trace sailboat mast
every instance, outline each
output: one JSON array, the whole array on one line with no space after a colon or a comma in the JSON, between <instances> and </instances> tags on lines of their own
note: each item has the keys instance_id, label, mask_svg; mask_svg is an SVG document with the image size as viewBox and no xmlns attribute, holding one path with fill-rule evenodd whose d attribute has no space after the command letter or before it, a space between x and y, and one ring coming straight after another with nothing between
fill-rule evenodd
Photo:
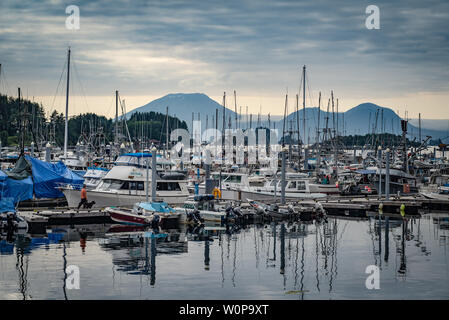
<instances>
[{"instance_id":1,"label":"sailboat mast","mask_svg":"<svg viewBox=\"0 0 449 320\"><path fill-rule=\"evenodd\" d=\"M297 129L297 134L298 152L298 153L300 157L300 129L299 112L299 96L300 95L296 94L296 111ZM298 162L298 166L299 168L299 164Z\"/></svg>"},{"instance_id":2,"label":"sailboat mast","mask_svg":"<svg viewBox=\"0 0 449 320\"><path fill-rule=\"evenodd\" d=\"M306 83L305 85L306 80L305 75L306 77L306 67L304 64L303 69L303 133L304 131L303 140L305 144L306 128L306 122L305 118L306 116L305 105L305 93Z\"/></svg>"},{"instance_id":3,"label":"sailboat mast","mask_svg":"<svg viewBox=\"0 0 449 320\"><path fill-rule=\"evenodd\" d=\"M169 126L168 128L169 124L168 111L169 107L167 105L166 110L166 140L165 155L167 158L168 152L169 135Z\"/></svg>"},{"instance_id":4,"label":"sailboat mast","mask_svg":"<svg viewBox=\"0 0 449 320\"><path fill-rule=\"evenodd\" d=\"M319 92L319 99L318 116L318 120L317 131L316 140L317 146L318 148L319 141L319 137L320 121L320 113L321 97L321 92Z\"/></svg>"},{"instance_id":5,"label":"sailboat mast","mask_svg":"<svg viewBox=\"0 0 449 320\"><path fill-rule=\"evenodd\" d=\"M285 145L285 129L287 114L287 108L288 94L286 94L284 110L283 128L282 139L282 147L286 146Z\"/></svg>"},{"instance_id":6,"label":"sailboat mast","mask_svg":"<svg viewBox=\"0 0 449 320\"><path fill-rule=\"evenodd\" d=\"M65 123L64 142L64 158L67 158L68 137L68 116L69 96L69 89L70 69L70 57L71 51L69 46L68 52L67 73L67 79L66 96L66 100L65 119Z\"/></svg>"},{"instance_id":7,"label":"sailboat mast","mask_svg":"<svg viewBox=\"0 0 449 320\"><path fill-rule=\"evenodd\" d=\"M118 90L115 91L116 101L116 107L115 124L115 145L117 149L118 147Z\"/></svg>"},{"instance_id":8,"label":"sailboat mast","mask_svg":"<svg viewBox=\"0 0 449 320\"><path fill-rule=\"evenodd\" d=\"M319 92L319 97L318 116L317 134L316 137L316 171L317 177L319 176L320 172L320 168L321 160L320 155L321 157L321 150L319 142L319 138L320 118L321 98L321 92Z\"/></svg>"},{"instance_id":9,"label":"sailboat mast","mask_svg":"<svg viewBox=\"0 0 449 320\"><path fill-rule=\"evenodd\" d=\"M239 128L238 123L238 116L237 107L236 96L236 92L234 89L234 95L235 111L235 128L237 129Z\"/></svg>"},{"instance_id":10,"label":"sailboat mast","mask_svg":"<svg viewBox=\"0 0 449 320\"><path fill-rule=\"evenodd\" d=\"M221 158L222 160L222 164L224 164L224 154L223 154L225 147L225 123L226 97L226 92L224 92L223 97L223 117L222 122L223 120L222 127L222 148L221 152L222 156Z\"/></svg>"}]
</instances>

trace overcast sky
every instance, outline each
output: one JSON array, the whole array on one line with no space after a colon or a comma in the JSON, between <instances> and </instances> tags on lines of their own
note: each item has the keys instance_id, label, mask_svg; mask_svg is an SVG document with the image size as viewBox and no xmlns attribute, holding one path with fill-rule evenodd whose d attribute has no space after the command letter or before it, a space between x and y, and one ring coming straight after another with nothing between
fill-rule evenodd
<instances>
[{"instance_id":1,"label":"overcast sky","mask_svg":"<svg viewBox=\"0 0 449 320\"><path fill-rule=\"evenodd\" d=\"M445 1L334 1L267 1L263 0L215 1L64 1L60 0L32 1L0 0L0 62L2 66L1 92L17 95L17 87L21 87L25 96L43 102L49 111L64 109L64 80L58 85L67 55L67 46L71 46L73 55L70 115L88 111L110 116L114 115L114 91L118 89L129 111L167 93L201 92L220 102L224 90L230 97L237 90L238 105L249 106L250 112L257 113L262 106L262 113L282 114L285 95L288 89L291 110L298 90L302 65L306 65L308 81L307 106L317 106L319 90L327 100L332 89L339 100L341 110L346 110L364 102L371 102L403 112L407 109L410 117L417 117L419 111L424 118L449 118L449 2ZM380 30L369 30L365 27L366 7L373 4L380 8ZM66 7L73 4L80 8L80 30L66 29Z\"/></svg>"}]
</instances>

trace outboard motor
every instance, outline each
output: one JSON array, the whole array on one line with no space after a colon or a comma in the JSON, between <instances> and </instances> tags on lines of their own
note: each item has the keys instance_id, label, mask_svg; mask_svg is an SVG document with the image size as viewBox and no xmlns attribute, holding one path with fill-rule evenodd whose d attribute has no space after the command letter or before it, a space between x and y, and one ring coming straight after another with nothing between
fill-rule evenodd
<instances>
[{"instance_id":1,"label":"outboard motor","mask_svg":"<svg viewBox=\"0 0 449 320\"><path fill-rule=\"evenodd\" d=\"M230 207L228 207L225 209L226 215L226 219L232 218L234 217L234 213L233 212L232 207L228 206Z\"/></svg>"},{"instance_id":2,"label":"outboard motor","mask_svg":"<svg viewBox=\"0 0 449 320\"><path fill-rule=\"evenodd\" d=\"M159 227L160 221L160 216L157 214L153 214L153 219L151 221L151 228L156 229Z\"/></svg>"},{"instance_id":3,"label":"outboard motor","mask_svg":"<svg viewBox=\"0 0 449 320\"><path fill-rule=\"evenodd\" d=\"M204 220L200 215L199 211L197 210L195 210L195 211L187 213L187 218L189 222L192 221L196 222L196 223L200 224L204 222Z\"/></svg>"},{"instance_id":4,"label":"outboard motor","mask_svg":"<svg viewBox=\"0 0 449 320\"><path fill-rule=\"evenodd\" d=\"M238 217L242 217L243 215L241 212L240 208L238 207L234 208L232 210L234 214Z\"/></svg>"},{"instance_id":5,"label":"outboard motor","mask_svg":"<svg viewBox=\"0 0 449 320\"><path fill-rule=\"evenodd\" d=\"M193 213L194 216L197 222L203 223L204 221L204 220L201 216L199 211L197 210L196 209Z\"/></svg>"},{"instance_id":6,"label":"outboard motor","mask_svg":"<svg viewBox=\"0 0 449 320\"><path fill-rule=\"evenodd\" d=\"M13 231L15 230L14 217L13 213L8 213L7 216L7 220L6 229L9 231Z\"/></svg>"}]
</instances>

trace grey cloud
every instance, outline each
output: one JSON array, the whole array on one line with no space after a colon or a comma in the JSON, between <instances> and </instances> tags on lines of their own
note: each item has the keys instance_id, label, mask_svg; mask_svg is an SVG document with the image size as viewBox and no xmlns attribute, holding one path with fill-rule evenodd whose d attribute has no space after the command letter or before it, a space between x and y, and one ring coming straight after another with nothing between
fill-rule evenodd
<instances>
[{"instance_id":1,"label":"grey cloud","mask_svg":"<svg viewBox=\"0 0 449 320\"><path fill-rule=\"evenodd\" d=\"M447 61L449 49L449 4L444 1L375 1L381 12L381 30L368 30L364 27L366 6L373 3L366 1L185 1L77 1L81 11L81 30L75 33L64 30L65 8L71 1L47 1L43 2L3 0L1 5L0 34L0 55L11 76L17 78L42 78L42 90L53 91L65 58L65 51L68 44L73 46L80 71L90 82L97 83L90 91L110 91L111 86L123 85L126 89L145 94L149 87L153 90L178 91L190 86L202 86L206 88L235 86L244 90L271 90L274 85L282 88L286 83L297 84L299 66L305 64L323 72L315 76L317 86L326 85L330 82L359 90L383 90L387 91L446 90L449 73ZM143 66L140 74L135 64L128 67L137 71L127 72L127 64L113 64L113 60L94 53L107 52L111 54L128 49L150 55L189 61L193 64L186 69L159 66L155 69ZM392 82L385 88L385 76ZM210 72L202 76L205 68ZM201 75L195 76L195 69Z\"/></svg>"}]
</instances>

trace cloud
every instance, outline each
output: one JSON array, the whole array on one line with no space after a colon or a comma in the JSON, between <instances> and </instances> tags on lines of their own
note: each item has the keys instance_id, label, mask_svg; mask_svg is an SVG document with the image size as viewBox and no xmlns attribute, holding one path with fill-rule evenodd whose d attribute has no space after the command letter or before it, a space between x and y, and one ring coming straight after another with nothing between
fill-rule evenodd
<instances>
[{"instance_id":1,"label":"cloud","mask_svg":"<svg viewBox=\"0 0 449 320\"><path fill-rule=\"evenodd\" d=\"M307 64L313 90L329 91L333 89L346 95L361 96L375 92L380 98L420 91L448 91L449 66L447 62L449 49L449 3L442 1L376 1L380 9L381 30L366 30L365 25L365 8L372 2L352 0L342 2L330 1L271 1L266 0L220 1L78 1L81 17L81 29L75 32L65 29L65 8L71 2L51 0L40 2L3 0L0 9L0 56L11 82L31 86L45 96L54 93L64 62L67 45L71 45L79 73L85 82L87 95L104 95L118 87L131 94L140 95L174 92L210 92L215 95L227 88L232 87L249 96L272 95L283 95L286 87L295 88L299 86L300 66Z\"/></svg>"}]
</instances>

